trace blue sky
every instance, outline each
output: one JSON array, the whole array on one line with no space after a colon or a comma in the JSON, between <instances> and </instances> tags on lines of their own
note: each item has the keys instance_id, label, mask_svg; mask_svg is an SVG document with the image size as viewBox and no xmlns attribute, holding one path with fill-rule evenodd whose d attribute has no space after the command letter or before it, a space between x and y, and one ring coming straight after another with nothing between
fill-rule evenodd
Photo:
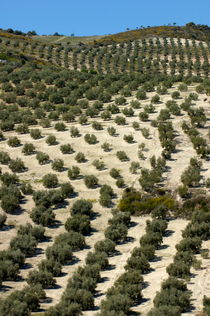
<instances>
[{"instance_id":1,"label":"blue sky","mask_svg":"<svg viewBox=\"0 0 210 316\"><path fill-rule=\"evenodd\" d=\"M58 1L50 0L36 0L32 1L28 0L12 0L8 1L2 1L0 9L0 28L6 29L11 28L25 31L32 30L36 30L38 34L52 34L56 32L67 35L74 33L76 35L96 35L116 33L124 31L128 28L133 29L142 25L147 26L162 25L175 22L179 25L183 25L188 22L193 22L201 24L210 24L209 18L210 16L210 0L175 0L172 2L168 0L104 0L79 0L75 1L69 0L62 0Z\"/></svg>"}]
</instances>

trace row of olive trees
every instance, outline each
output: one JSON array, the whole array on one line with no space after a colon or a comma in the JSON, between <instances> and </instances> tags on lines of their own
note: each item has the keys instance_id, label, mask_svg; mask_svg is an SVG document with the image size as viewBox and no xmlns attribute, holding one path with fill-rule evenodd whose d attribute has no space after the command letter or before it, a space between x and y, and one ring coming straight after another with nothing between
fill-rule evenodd
<instances>
[{"instance_id":1,"label":"row of olive trees","mask_svg":"<svg viewBox=\"0 0 210 316\"><path fill-rule=\"evenodd\" d=\"M200 199L196 198L191 200L190 208L192 208L191 219L182 234L183 238L176 246L177 251L174 257L174 261L166 268L169 275L168 279L162 283L161 290L156 295L154 299L154 308L149 313L150 316L157 315L181 315L181 313L188 311L190 307L190 292L187 288L186 284L186 280L190 280L191 274L190 267L199 268L201 263L195 258L195 254L202 252L203 256L209 255L206 252L201 250L202 240L207 240L210 235L210 231L208 223L210 218L210 214L206 206L209 202L207 198L201 195ZM195 205L200 202L202 203L202 207L198 210Z\"/></svg>"},{"instance_id":2,"label":"row of olive trees","mask_svg":"<svg viewBox=\"0 0 210 316\"><path fill-rule=\"evenodd\" d=\"M116 313L124 315L127 315L130 311L131 306L140 302L142 298L142 289L144 285L143 274L150 272L150 266L149 261L153 260L155 256L155 250L161 245L162 241L162 237L165 235L167 227L167 221L164 219L166 214L164 211L160 213L155 210L152 215L153 217L152 221L147 220L146 229L146 233L141 237L140 242L140 247L134 248L125 266L125 271L117 280L112 287L107 290L106 299L102 301L101 306L101 311L99 315L115 314Z\"/></svg>"}]
</instances>

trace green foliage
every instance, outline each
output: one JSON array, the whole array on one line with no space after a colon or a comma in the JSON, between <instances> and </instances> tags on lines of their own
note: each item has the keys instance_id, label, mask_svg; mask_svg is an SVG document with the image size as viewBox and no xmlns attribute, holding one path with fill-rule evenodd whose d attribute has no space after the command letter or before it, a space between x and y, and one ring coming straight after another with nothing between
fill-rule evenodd
<instances>
[{"instance_id":1,"label":"green foliage","mask_svg":"<svg viewBox=\"0 0 210 316\"><path fill-rule=\"evenodd\" d=\"M110 136L115 136L116 134L116 129L113 127L109 127L107 128L107 132L108 132Z\"/></svg>"},{"instance_id":2,"label":"green foliage","mask_svg":"<svg viewBox=\"0 0 210 316\"><path fill-rule=\"evenodd\" d=\"M75 157L75 159L78 163L82 163L87 161L86 160L85 156L82 152L78 152Z\"/></svg>"},{"instance_id":3,"label":"green foliage","mask_svg":"<svg viewBox=\"0 0 210 316\"><path fill-rule=\"evenodd\" d=\"M41 205L39 205L32 209L32 211L30 215L31 219L37 224L41 224L41 225L49 227L55 223L55 215L52 210L51 208L47 208Z\"/></svg>"},{"instance_id":4,"label":"green foliage","mask_svg":"<svg viewBox=\"0 0 210 316\"><path fill-rule=\"evenodd\" d=\"M52 163L52 169L56 171L60 172L64 170L64 161L61 159L55 159Z\"/></svg>"},{"instance_id":5,"label":"green foliage","mask_svg":"<svg viewBox=\"0 0 210 316\"><path fill-rule=\"evenodd\" d=\"M95 243L94 247L97 252L105 252L108 256L109 254L109 256L114 254L115 252L115 242L112 241L112 240L105 238L107 239L105 239L101 241L96 242L96 245Z\"/></svg>"},{"instance_id":6,"label":"green foliage","mask_svg":"<svg viewBox=\"0 0 210 316\"><path fill-rule=\"evenodd\" d=\"M62 122L57 122L54 127L57 131L65 131L66 129L66 125Z\"/></svg>"},{"instance_id":7,"label":"green foliage","mask_svg":"<svg viewBox=\"0 0 210 316\"><path fill-rule=\"evenodd\" d=\"M69 144L64 144L60 146L60 149L63 154L72 154L74 151L71 145Z\"/></svg>"},{"instance_id":8,"label":"green foliage","mask_svg":"<svg viewBox=\"0 0 210 316\"><path fill-rule=\"evenodd\" d=\"M127 155L124 151L117 151L116 155L119 160L123 162L129 161L129 159Z\"/></svg>"},{"instance_id":9,"label":"green foliage","mask_svg":"<svg viewBox=\"0 0 210 316\"><path fill-rule=\"evenodd\" d=\"M7 144L8 142L8 145L12 147L16 147L20 146L20 140L15 136L13 136L9 138Z\"/></svg>"},{"instance_id":10,"label":"green foliage","mask_svg":"<svg viewBox=\"0 0 210 316\"><path fill-rule=\"evenodd\" d=\"M53 278L53 274L45 270L41 270L37 271L38 270L32 270L34 271L30 271L28 275L27 283L32 286L39 284L44 288L53 288L55 285L55 281Z\"/></svg>"},{"instance_id":11,"label":"green foliage","mask_svg":"<svg viewBox=\"0 0 210 316\"><path fill-rule=\"evenodd\" d=\"M25 155L30 155L35 153L35 146L31 143L25 143L22 149L22 153Z\"/></svg>"},{"instance_id":12,"label":"green foliage","mask_svg":"<svg viewBox=\"0 0 210 316\"><path fill-rule=\"evenodd\" d=\"M65 224L65 229L68 231L72 231L70 230L81 233L82 235L86 235L90 233L91 229L90 220L89 221L89 216L85 215L77 214L72 217L67 219L66 223Z\"/></svg>"},{"instance_id":13,"label":"green foliage","mask_svg":"<svg viewBox=\"0 0 210 316\"><path fill-rule=\"evenodd\" d=\"M41 131L38 129L31 129L30 132L30 136L34 139L36 140L41 138L42 136L41 135Z\"/></svg>"},{"instance_id":14,"label":"green foliage","mask_svg":"<svg viewBox=\"0 0 210 316\"><path fill-rule=\"evenodd\" d=\"M72 206L71 211L71 215L73 216L78 214L83 215L91 216L92 212L92 208L93 206L91 202L87 200L83 199L80 199L76 201Z\"/></svg>"},{"instance_id":15,"label":"green foliage","mask_svg":"<svg viewBox=\"0 0 210 316\"><path fill-rule=\"evenodd\" d=\"M48 163L49 163L49 161L50 159L48 154L41 152L37 152L36 157L36 158L38 161L40 165L42 165Z\"/></svg>"},{"instance_id":16,"label":"green foliage","mask_svg":"<svg viewBox=\"0 0 210 316\"><path fill-rule=\"evenodd\" d=\"M96 188L98 184L98 180L96 176L92 175L86 175L84 178L84 182L87 187L87 188L92 189Z\"/></svg>"},{"instance_id":17,"label":"green foliage","mask_svg":"<svg viewBox=\"0 0 210 316\"><path fill-rule=\"evenodd\" d=\"M58 184L58 180L57 175L53 174L47 174L45 175L44 175L42 179L43 185L47 188L53 188L57 186Z\"/></svg>"},{"instance_id":18,"label":"green foliage","mask_svg":"<svg viewBox=\"0 0 210 316\"><path fill-rule=\"evenodd\" d=\"M57 143L56 137L53 135L49 135L46 139L46 143L51 146L54 145L58 144Z\"/></svg>"},{"instance_id":19,"label":"green foliage","mask_svg":"<svg viewBox=\"0 0 210 316\"><path fill-rule=\"evenodd\" d=\"M76 166L72 166L72 167L68 169L68 177L72 180L78 179L80 175L80 168Z\"/></svg>"}]
</instances>

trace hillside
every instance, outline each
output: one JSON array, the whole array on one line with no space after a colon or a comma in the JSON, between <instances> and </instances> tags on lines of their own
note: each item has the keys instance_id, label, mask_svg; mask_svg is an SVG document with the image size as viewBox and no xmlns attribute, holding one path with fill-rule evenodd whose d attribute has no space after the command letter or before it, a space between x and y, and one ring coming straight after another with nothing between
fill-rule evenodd
<instances>
[{"instance_id":1,"label":"hillside","mask_svg":"<svg viewBox=\"0 0 210 316\"><path fill-rule=\"evenodd\" d=\"M0 292L0 316L44 316L97 316L123 316L127 315L168 316L208 316L210 292L209 284L210 214L210 93L208 28L189 25L185 27L161 27L132 31L98 39L93 43L78 43L83 38L75 38L75 44L68 43L69 38L52 38L0 33Z\"/></svg>"}]
</instances>

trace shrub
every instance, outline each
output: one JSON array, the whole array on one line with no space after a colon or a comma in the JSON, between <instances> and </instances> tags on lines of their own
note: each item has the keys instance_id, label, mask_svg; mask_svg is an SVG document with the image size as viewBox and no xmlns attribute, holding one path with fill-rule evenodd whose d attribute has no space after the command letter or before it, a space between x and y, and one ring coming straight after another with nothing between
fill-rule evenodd
<instances>
[{"instance_id":1,"label":"shrub","mask_svg":"<svg viewBox=\"0 0 210 316\"><path fill-rule=\"evenodd\" d=\"M105 234L104 232L106 238L111 240L117 243L121 241L125 241L127 237L127 229L126 225L120 223L116 225L111 225L105 230Z\"/></svg>"},{"instance_id":2,"label":"shrub","mask_svg":"<svg viewBox=\"0 0 210 316\"><path fill-rule=\"evenodd\" d=\"M133 121L132 126L134 129L135 131L136 129L136 131L140 129L140 124L138 122L134 122Z\"/></svg>"},{"instance_id":3,"label":"shrub","mask_svg":"<svg viewBox=\"0 0 210 316\"><path fill-rule=\"evenodd\" d=\"M64 144L60 146L60 149L63 154L72 154L74 151L71 145L69 144Z\"/></svg>"},{"instance_id":4,"label":"shrub","mask_svg":"<svg viewBox=\"0 0 210 316\"><path fill-rule=\"evenodd\" d=\"M52 169L56 171L60 172L64 170L64 163L62 159L55 159L52 163Z\"/></svg>"},{"instance_id":5,"label":"shrub","mask_svg":"<svg viewBox=\"0 0 210 316\"><path fill-rule=\"evenodd\" d=\"M95 135L93 134L86 134L84 137L85 141L89 144L96 144L97 143L97 139Z\"/></svg>"},{"instance_id":6,"label":"shrub","mask_svg":"<svg viewBox=\"0 0 210 316\"><path fill-rule=\"evenodd\" d=\"M57 262L61 264L65 264L66 263L71 262L72 258L72 247L65 243L58 244L57 242L55 245L55 242L52 246L47 248L46 251L46 256L48 260L52 260L53 262Z\"/></svg>"},{"instance_id":7,"label":"shrub","mask_svg":"<svg viewBox=\"0 0 210 316\"><path fill-rule=\"evenodd\" d=\"M145 273L149 272L150 268L150 265L146 257L143 254L139 256L130 256L132 257L128 258L127 263L125 267L125 270L129 270L128 271L132 270L136 271L137 270L141 272L139 273Z\"/></svg>"},{"instance_id":8,"label":"shrub","mask_svg":"<svg viewBox=\"0 0 210 316\"><path fill-rule=\"evenodd\" d=\"M144 90L140 89L139 89L136 94L136 98L139 100L145 100L147 98L146 93Z\"/></svg>"},{"instance_id":9,"label":"shrub","mask_svg":"<svg viewBox=\"0 0 210 316\"><path fill-rule=\"evenodd\" d=\"M80 174L80 168L76 166L72 166L72 168L69 168L68 173L68 177L72 180L78 179Z\"/></svg>"},{"instance_id":10,"label":"shrub","mask_svg":"<svg viewBox=\"0 0 210 316\"><path fill-rule=\"evenodd\" d=\"M143 137L147 139L148 138L150 133L148 128L142 128L141 131Z\"/></svg>"},{"instance_id":11,"label":"shrub","mask_svg":"<svg viewBox=\"0 0 210 316\"><path fill-rule=\"evenodd\" d=\"M16 160L10 160L9 167L13 172L24 172L26 168L23 161L19 158L14 159Z\"/></svg>"},{"instance_id":12,"label":"shrub","mask_svg":"<svg viewBox=\"0 0 210 316\"><path fill-rule=\"evenodd\" d=\"M151 98L151 102L154 103L159 103L160 101L160 96L157 94L155 95Z\"/></svg>"},{"instance_id":13,"label":"shrub","mask_svg":"<svg viewBox=\"0 0 210 316\"><path fill-rule=\"evenodd\" d=\"M62 245L63 243L68 245L71 246L73 251L77 251L83 249L85 245L85 240L84 236L77 232L71 231L66 233L61 234L55 238L55 243L59 245L61 244Z\"/></svg>"},{"instance_id":14,"label":"shrub","mask_svg":"<svg viewBox=\"0 0 210 316\"><path fill-rule=\"evenodd\" d=\"M100 193L99 201L100 205L104 207L110 207L112 202L111 200L111 196L109 194L105 193L101 194Z\"/></svg>"},{"instance_id":15,"label":"shrub","mask_svg":"<svg viewBox=\"0 0 210 316\"><path fill-rule=\"evenodd\" d=\"M129 170L132 174L136 174L137 170L141 167L140 166L139 162L132 161L130 166Z\"/></svg>"},{"instance_id":16,"label":"shrub","mask_svg":"<svg viewBox=\"0 0 210 316\"><path fill-rule=\"evenodd\" d=\"M35 150L35 146L31 143L28 143L24 144L24 145L22 149L22 153L26 154L24 155L29 155L34 154Z\"/></svg>"},{"instance_id":17,"label":"shrub","mask_svg":"<svg viewBox=\"0 0 210 316\"><path fill-rule=\"evenodd\" d=\"M154 306L157 307L169 306L173 308L177 308L180 314L188 309L190 305L190 301L189 298L190 294L186 291L180 290L174 287L170 287L168 288L162 289L162 291L157 293L157 294L154 300Z\"/></svg>"},{"instance_id":18,"label":"shrub","mask_svg":"<svg viewBox=\"0 0 210 316\"><path fill-rule=\"evenodd\" d=\"M38 266L40 272L41 271L45 271L50 273L55 277L57 277L61 275L62 270L62 266L60 262L54 261L51 257L50 259L44 260L41 261Z\"/></svg>"},{"instance_id":19,"label":"shrub","mask_svg":"<svg viewBox=\"0 0 210 316\"><path fill-rule=\"evenodd\" d=\"M199 182L201 178L199 169L191 166L190 166L182 173L181 178L182 183L186 186L191 186L198 185Z\"/></svg>"},{"instance_id":20,"label":"shrub","mask_svg":"<svg viewBox=\"0 0 210 316\"><path fill-rule=\"evenodd\" d=\"M180 92L178 91L174 91L174 93L173 91L171 95L172 99L176 99L180 98Z\"/></svg>"},{"instance_id":21,"label":"shrub","mask_svg":"<svg viewBox=\"0 0 210 316\"><path fill-rule=\"evenodd\" d=\"M125 162L125 161L129 161L129 159L127 155L124 151L117 151L116 155L119 160Z\"/></svg>"},{"instance_id":22,"label":"shrub","mask_svg":"<svg viewBox=\"0 0 210 316\"><path fill-rule=\"evenodd\" d=\"M108 142L104 142L101 146L102 149L106 152L107 152L111 151L112 147L111 146Z\"/></svg>"},{"instance_id":23,"label":"shrub","mask_svg":"<svg viewBox=\"0 0 210 316\"><path fill-rule=\"evenodd\" d=\"M176 260L175 262L168 265L166 269L166 270L170 277L185 278L189 278L190 274L190 268L191 268L189 263L186 263L180 260Z\"/></svg>"},{"instance_id":24,"label":"shrub","mask_svg":"<svg viewBox=\"0 0 210 316\"><path fill-rule=\"evenodd\" d=\"M118 97L115 99L115 104L118 105L125 105L126 103L126 98L125 98L122 96Z\"/></svg>"},{"instance_id":25,"label":"shrub","mask_svg":"<svg viewBox=\"0 0 210 316\"><path fill-rule=\"evenodd\" d=\"M54 127L57 131L65 131L66 129L66 125L62 122L57 122Z\"/></svg>"},{"instance_id":26,"label":"shrub","mask_svg":"<svg viewBox=\"0 0 210 316\"><path fill-rule=\"evenodd\" d=\"M70 184L72 183L67 182L66 183L62 183L60 189L60 193L62 194L63 198L67 198L74 194L74 189L72 185Z\"/></svg>"},{"instance_id":27,"label":"shrub","mask_svg":"<svg viewBox=\"0 0 210 316\"><path fill-rule=\"evenodd\" d=\"M35 254L35 248L37 244L37 242L35 238L30 234L26 234L22 235L18 235L11 240L10 245L11 249L14 250L19 250L24 254L27 256L31 256Z\"/></svg>"},{"instance_id":28,"label":"shrub","mask_svg":"<svg viewBox=\"0 0 210 316\"><path fill-rule=\"evenodd\" d=\"M184 239L182 239L180 243L176 245L176 249L179 251L191 251L195 253L198 253L200 251L201 245L201 238L197 237L192 237L194 238L188 237Z\"/></svg>"},{"instance_id":29,"label":"shrub","mask_svg":"<svg viewBox=\"0 0 210 316\"><path fill-rule=\"evenodd\" d=\"M139 109L140 107L140 102L137 100L132 100L130 104L131 107L135 109Z\"/></svg>"},{"instance_id":30,"label":"shrub","mask_svg":"<svg viewBox=\"0 0 210 316\"><path fill-rule=\"evenodd\" d=\"M102 301L101 305L101 309L102 313L104 312L103 316L108 315L109 315L108 313L110 312L110 315L117 315L121 316L128 315L130 306L132 305L132 300L127 296L129 295L121 294L115 294Z\"/></svg>"},{"instance_id":31,"label":"shrub","mask_svg":"<svg viewBox=\"0 0 210 316\"><path fill-rule=\"evenodd\" d=\"M41 131L38 129L31 129L30 132L30 136L34 139L36 140L41 138L42 136L41 135Z\"/></svg>"},{"instance_id":32,"label":"shrub","mask_svg":"<svg viewBox=\"0 0 210 316\"><path fill-rule=\"evenodd\" d=\"M182 185L177 188L178 193L181 198L187 198L189 194L188 187L186 185Z\"/></svg>"},{"instance_id":33,"label":"shrub","mask_svg":"<svg viewBox=\"0 0 210 316\"><path fill-rule=\"evenodd\" d=\"M96 130L103 130L102 124L96 121L95 120L92 124L92 128Z\"/></svg>"},{"instance_id":34,"label":"shrub","mask_svg":"<svg viewBox=\"0 0 210 316\"><path fill-rule=\"evenodd\" d=\"M183 83L179 85L178 88L179 91L186 92L188 90L188 86L184 83Z\"/></svg>"},{"instance_id":35,"label":"shrub","mask_svg":"<svg viewBox=\"0 0 210 316\"><path fill-rule=\"evenodd\" d=\"M79 163L87 162L86 161L85 155L81 152L78 152L76 156L75 155L75 160Z\"/></svg>"},{"instance_id":36,"label":"shrub","mask_svg":"<svg viewBox=\"0 0 210 316\"><path fill-rule=\"evenodd\" d=\"M46 118L42 118L44 119L41 119L39 123L41 127L45 128L49 128L51 126L50 121L50 120Z\"/></svg>"},{"instance_id":37,"label":"shrub","mask_svg":"<svg viewBox=\"0 0 210 316\"><path fill-rule=\"evenodd\" d=\"M119 170L115 169L117 168L113 168L109 171L111 172L109 173L112 178L116 179L120 178L120 174Z\"/></svg>"},{"instance_id":38,"label":"shrub","mask_svg":"<svg viewBox=\"0 0 210 316\"><path fill-rule=\"evenodd\" d=\"M43 176L42 181L44 186L48 188L53 188L57 186L58 184L58 180L57 175L53 174L47 174Z\"/></svg>"},{"instance_id":39,"label":"shrub","mask_svg":"<svg viewBox=\"0 0 210 316\"><path fill-rule=\"evenodd\" d=\"M122 116L117 115L115 119L115 123L118 125L125 125L126 123L126 121L124 117Z\"/></svg>"},{"instance_id":40,"label":"shrub","mask_svg":"<svg viewBox=\"0 0 210 316\"><path fill-rule=\"evenodd\" d=\"M19 181L19 179L16 174L11 174L7 172L3 173L0 177L0 178L4 185L5 184L7 186L11 185L12 184L17 184Z\"/></svg>"},{"instance_id":41,"label":"shrub","mask_svg":"<svg viewBox=\"0 0 210 316\"><path fill-rule=\"evenodd\" d=\"M141 237L140 241L140 245L143 246L150 245L154 245L155 249L156 248L162 243L162 234L158 232L151 232L148 234L146 234Z\"/></svg>"},{"instance_id":42,"label":"shrub","mask_svg":"<svg viewBox=\"0 0 210 316\"><path fill-rule=\"evenodd\" d=\"M92 265L96 264L99 265L101 270L103 270L107 268L109 264L108 260L107 255L105 252L101 252L95 251L97 252L89 252L86 257L85 261L87 265Z\"/></svg>"},{"instance_id":43,"label":"shrub","mask_svg":"<svg viewBox=\"0 0 210 316\"><path fill-rule=\"evenodd\" d=\"M29 129L27 124L20 124L22 125L18 125L16 129L17 133L24 134L25 134L29 133Z\"/></svg>"},{"instance_id":44,"label":"shrub","mask_svg":"<svg viewBox=\"0 0 210 316\"><path fill-rule=\"evenodd\" d=\"M8 143L8 145L12 147L17 147L21 145L19 144L21 144L19 139L15 136L11 137L10 137L7 143Z\"/></svg>"},{"instance_id":45,"label":"shrub","mask_svg":"<svg viewBox=\"0 0 210 316\"><path fill-rule=\"evenodd\" d=\"M46 143L49 145L56 145L57 143L56 137L53 135L49 135L46 139Z\"/></svg>"},{"instance_id":46,"label":"shrub","mask_svg":"<svg viewBox=\"0 0 210 316\"><path fill-rule=\"evenodd\" d=\"M91 229L90 220L89 221L89 216L85 215L77 214L72 217L67 219L66 223L65 224L65 229L68 231L73 231L81 233L82 235L86 235L90 233Z\"/></svg>"},{"instance_id":47,"label":"shrub","mask_svg":"<svg viewBox=\"0 0 210 316\"><path fill-rule=\"evenodd\" d=\"M116 185L118 188L122 188L125 187L125 183L123 179L122 178L118 178L116 181Z\"/></svg>"},{"instance_id":48,"label":"shrub","mask_svg":"<svg viewBox=\"0 0 210 316\"><path fill-rule=\"evenodd\" d=\"M109 254L109 256L114 254L115 252L115 244L112 240L105 238L107 239L105 239L101 241L96 242L95 246L94 244L95 251L100 252L105 252L108 256Z\"/></svg>"},{"instance_id":49,"label":"shrub","mask_svg":"<svg viewBox=\"0 0 210 316\"><path fill-rule=\"evenodd\" d=\"M80 199L75 202L74 203L71 209L71 215L73 216L79 214L84 215L91 216L92 212L92 208L93 206L91 202L87 200L83 199Z\"/></svg>"},{"instance_id":50,"label":"shrub","mask_svg":"<svg viewBox=\"0 0 210 316\"><path fill-rule=\"evenodd\" d=\"M11 159L10 158L9 154L6 152L0 151L0 162L1 164L5 164L5 165L9 163Z\"/></svg>"},{"instance_id":51,"label":"shrub","mask_svg":"<svg viewBox=\"0 0 210 316\"><path fill-rule=\"evenodd\" d=\"M111 119L111 113L107 110L103 111L101 114L101 118L105 121L107 121Z\"/></svg>"},{"instance_id":52,"label":"shrub","mask_svg":"<svg viewBox=\"0 0 210 316\"><path fill-rule=\"evenodd\" d=\"M102 170L106 167L105 166L104 162L98 159L95 159L92 164L93 164L94 167L98 170Z\"/></svg>"},{"instance_id":53,"label":"shrub","mask_svg":"<svg viewBox=\"0 0 210 316\"><path fill-rule=\"evenodd\" d=\"M123 138L127 143L133 143L134 142L134 138L133 135L129 134L131 135L124 135Z\"/></svg>"},{"instance_id":54,"label":"shrub","mask_svg":"<svg viewBox=\"0 0 210 316\"><path fill-rule=\"evenodd\" d=\"M50 159L48 154L41 152L37 152L36 157L36 158L38 161L40 165L42 165L48 163L49 163L49 161Z\"/></svg>"},{"instance_id":55,"label":"shrub","mask_svg":"<svg viewBox=\"0 0 210 316\"><path fill-rule=\"evenodd\" d=\"M37 284L42 284L40 285L44 288L50 288L54 287L56 282L55 281L53 278L53 277L52 273L46 271L41 270L37 271L38 270L34 270L29 272L27 282L29 285L33 286Z\"/></svg>"},{"instance_id":56,"label":"shrub","mask_svg":"<svg viewBox=\"0 0 210 316\"><path fill-rule=\"evenodd\" d=\"M84 182L88 189L89 188L94 189L98 184L98 180L96 176L92 175L86 175L84 178Z\"/></svg>"},{"instance_id":57,"label":"shrub","mask_svg":"<svg viewBox=\"0 0 210 316\"><path fill-rule=\"evenodd\" d=\"M147 121L149 118L149 116L147 112L143 111L144 112L140 112L139 115L139 119L142 121Z\"/></svg>"},{"instance_id":58,"label":"shrub","mask_svg":"<svg viewBox=\"0 0 210 316\"><path fill-rule=\"evenodd\" d=\"M113 127L109 127L107 128L107 132L108 132L110 136L115 136L116 134L116 129Z\"/></svg>"},{"instance_id":59,"label":"shrub","mask_svg":"<svg viewBox=\"0 0 210 316\"><path fill-rule=\"evenodd\" d=\"M134 111L131 107L129 108L125 107L127 108L122 109L122 113L126 116L129 117L133 117L134 115Z\"/></svg>"},{"instance_id":60,"label":"shrub","mask_svg":"<svg viewBox=\"0 0 210 316\"><path fill-rule=\"evenodd\" d=\"M51 208L47 208L43 206L40 205L32 209L32 211L30 215L31 219L37 224L49 227L55 223L55 215L52 210Z\"/></svg>"},{"instance_id":61,"label":"shrub","mask_svg":"<svg viewBox=\"0 0 210 316\"><path fill-rule=\"evenodd\" d=\"M87 116L84 114L80 116L79 118L79 122L82 126L83 125L87 124L88 120Z\"/></svg>"},{"instance_id":62,"label":"shrub","mask_svg":"<svg viewBox=\"0 0 210 316\"><path fill-rule=\"evenodd\" d=\"M76 138L74 137L79 137L80 136L80 132L79 132L78 128L77 128L73 126L72 126L70 130L70 133L71 137Z\"/></svg>"},{"instance_id":63,"label":"shrub","mask_svg":"<svg viewBox=\"0 0 210 316\"><path fill-rule=\"evenodd\" d=\"M123 224L127 226L128 228L130 225L130 220L131 222L130 213L128 212L122 212L116 211L118 212L113 212L113 217L108 221L109 225L114 225L112 226L119 224Z\"/></svg>"}]
</instances>

